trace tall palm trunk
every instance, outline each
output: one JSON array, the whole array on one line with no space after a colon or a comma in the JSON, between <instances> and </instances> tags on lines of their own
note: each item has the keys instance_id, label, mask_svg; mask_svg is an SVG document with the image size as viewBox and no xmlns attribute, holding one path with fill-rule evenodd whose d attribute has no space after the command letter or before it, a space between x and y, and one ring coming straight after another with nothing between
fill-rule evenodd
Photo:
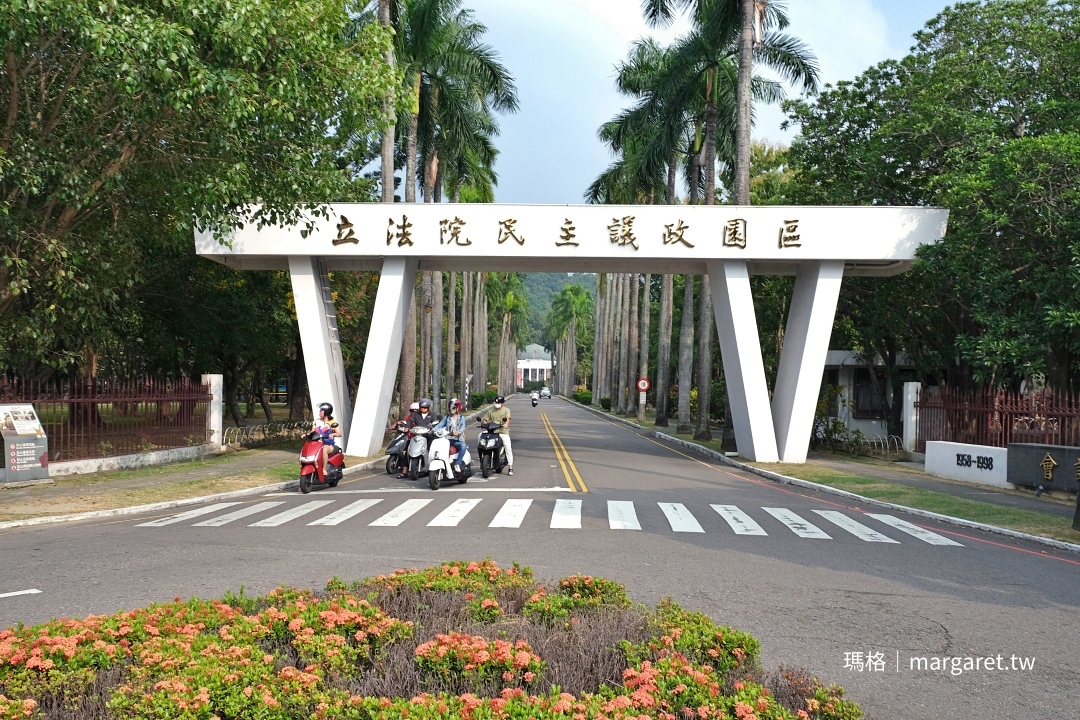
<instances>
[{"instance_id":1,"label":"tall palm trunk","mask_svg":"<svg viewBox=\"0 0 1080 720\"><path fill-rule=\"evenodd\" d=\"M637 395L635 391L635 376L639 362L639 329L640 316L639 312L640 278L639 274L633 273L628 276L629 280L630 300L628 320L629 330L629 338L626 381L627 385L627 395L625 407L625 415L636 414L637 402Z\"/></svg>"},{"instance_id":2,"label":"tall palm trunk","mask_svg":"<svg viewBox=\"0 0 1080 720\"><path fill-rule=\"evenodd\" d=\"M394 149L395 125L391 123L383 132L381 140L381 168L382 202L390 203L394 202ZM378 17L380 24L387 28L391 27L390 0L379 0L378 7ZM395 63L394 53L392 44L387 50L385 56L385 61L388 67L393 67ZM388 99L384 104L384 110L388 115L393 116L392 106Z\"/></svg>"},{"instance_id":3,"label":"tall palm trunk","mask_svg":"<svg viewBox=\"0 0 1080 720\"><path fill-rule=\"evenodd\" d=\"M450 272L448 276L449 283L447 307L447 337L445 366L447 395L457 394L455 358L457 344L456 339L456 302L457 298L456 289L456 273Z\"/></svg>"},{"instance_id":4,"label":"tall palm trunk","mask_svg":"<svg viewBox=\"0 0 1080 720\"><path fill-rule=\"evenodd\" d=\"M568 345L566 357L570 360L567 371L567 383L564 389L564 393L568 396L572 396L574 392L577 378L577 320L575 316L571 320L568 332Z\"/></svg>"},{"instance_id":5,"label":"tall palm trunk","mask_svg":"<svg viewBox=\"0 0 1080 720\"><path fill-rule=\"evenodd\" d=\"M736 148L734 194L734 202L738 205L750 205L749 185L751 134L752 71L754 0L738 0L740 4L741 26L739 37L739 57L737 81L736 128Z\"/></svg>"},{"instance_id":6,"label":"tall palm trunk","mask_svg":"<svg viewBox=\"0 0 1080 720\"><path fill-rule=\"evenodd\" d=\"M433 387L432 392L434 401L439 409L438 414L444 414L446 405L442 402L442 360L443 328L443 274L440 270L433 273L433 306L431 316L432 381Z\"/></svg>"},{"instance_id":7,"label":"tall palm trunk","mask_svg":"<svg viewBox=\"0 0 1080 720\"><path fill-rule=\"evenodd\" d=\"M460 356L461 378L461 392L463 400L468 407L472 408L470 393L475 391L468 378L473 373L472 350L474 318L472 304L472 288L473 272L463 272L462 277L461 327L461 352Z\"/></svg>"},{"instance_id":8,"label":"tall palm trunk","mask_svg":"<svg viewBox=\"0 0 1080 720\"><path fill-rule=\"evenodd\" d=\"M644 283L640 317L640 352L639 377L646 379L649 375L650 338L651 314L651 275L647 273L644 276ZM646 403L639 403L638 416L639 422L644 422L645 408Z\"/></svg>"},{"instance_id":9,"label":"tall palm trunk","mask_svg":"<svg viewBox=\"0 0 1080 720\"><path fill-rule=\"evenodd\" d=\"M601 359L600 347L603 336L603 325L602 320L604 312L604 296L606 292L606 274L597 273L596 280L597 284L596 303L594 309L593 371L592 382L590 388L592 392L592 405L599 405L600 398L599 385Z\"/></svg>"},{"instance_id":10,"label":"tall palm trunk","mask_svg":"<svg viewBox=\"0 0 1080 720\"><path fill-rule=\"evenodd\" d=\"M625 273L622 276L622 290L620 300L620 309L619 322L621 327L617 390L618 396L618 414L626 414L627 406L627 374L630 366L629 361L630 317L629 313L630 293L630 275Z\"/></svg>"},{"instance_id":11,"label":"tall palm trunk","mask_svg":"<svg viewBox=\"0 0 1080 720\"><path fill-rule=\"evenodd\" d=\"M673 155L668 164L668 173L665 197L665 204L670 205L674 204L676 195L677 164L677 157Z\"/></svg>"},{"instance_id":12,"label":"tall palm trunk","mask_svg":"<svg viewBox=\"0 0 1080 720\"><path fill-rule=\"evenodd\" d=\"M476 313L475 311L474 324L475 340L473 345L475 382L479 392L487 392L488 370L488 311L484 288L486 281L484 273L478 273L474 290Z\"/></svg>"},{"instance_id":13,"label":"tall palm trunk","mask_svg":"<svg viewBox=\"0 0 1080 720\"><path fill-rule=\"evenodd\" d=\"M415 399L416 371L416 351L417 333L415 291L410 296L402 354L400 375L401 385L399 393L400 403L400 412L403 417L411 404Z\"/></svg>"},{"instance_id":14,"label":"tall palm trunk","mask_svg":"<svg viewBox=\"0 0 1080 720\"><path fill-rule=\"evenodd\" d=\"M670 375L670 361L673 312L673 275L665 274L662 279L660 308L656 382L656 425L662 427L668 427Z\"/></svg>"},{"instance_id":15,"label":"tall palm trunk","mask_svg":"<svg viewBox=\"0 0 1080 720\"><path fill-rule=\"evenodd\" d=\"M698 413L694 438L698 440L712 440L709 424L711 398L712 348L715 323L711 303L711 293L707 275L703 275L700 296L698 346L698 371L697 375L698 397L697 409Z\"/></svg>"},{"instance_id":16,"label":"tall palm trunk","mask_svg":"<svg viewBox=\"0 0 1080 720\"><path fill-rule=\"evenodd\" d=\"M415 113L410 116L410 123L407 141L406 169L405 174L405 203L416 203L417 171L416 167L417 161L417 141L419 117Z\"/></svg>"},{"instance_id":17,"label":"tall palm trunk","mask_svg":"<svg viewBox=\"0 0 1080 720\"><path fill-rule=\"evenodd\" d=\"M431 286L431 272L427 271L422 274L421 296L420 349L420 367L419 390L420 396L429 398L430 388L431 327L431 309L429 304L431 300L430 294Z\"/></svg>"},{"instance_id":18,"label":"tall palm trunk","mask_svg":"<svg viewBox=\"0 0 1080 720\"><path fill-rule=\"evenodd\" d=\"M700 306L698 316L698 350L697 354L698 374L698 400L697 407L698 413L694 438L700 440L711 440L709 421L711 406L712 347L715 323L711 303L711 293L707 274L702 276L702 285L700 293ZM716 76L714 68L708 71L707 88L705 154L704 172L706 173L704 204L708 206L715 204L716 153Z\"/></svg>"},{"instance_id":19,"label":"tall palm trunk","mask_svg":"<svg viewBox=\"0 0 1080 720\"><path fill-rule=\"evenodd\" d=\"M678 411L676 432L680 434L687 434L691 432L690 397L693 369L694 323L693 317L694 309L694 275L684 275L684 295L680 333L678 376Z\"/></svg>"}]
</instances>

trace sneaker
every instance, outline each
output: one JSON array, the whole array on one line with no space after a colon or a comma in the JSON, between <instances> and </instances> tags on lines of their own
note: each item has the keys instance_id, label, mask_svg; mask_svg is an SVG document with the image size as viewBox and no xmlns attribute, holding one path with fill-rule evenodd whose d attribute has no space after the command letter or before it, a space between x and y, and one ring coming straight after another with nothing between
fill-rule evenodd
<instances>
[{"instance_id":1,"label":"sneaker","mask_svg":"<svg viewBox=\"0 0 1080 720\"><path fill-rule=\"evenodd\" d=\"M512 468L511 467L508 471L508 475L511 476L515 475L514 474L514 472Z\"/></svg>"}]
</instances>

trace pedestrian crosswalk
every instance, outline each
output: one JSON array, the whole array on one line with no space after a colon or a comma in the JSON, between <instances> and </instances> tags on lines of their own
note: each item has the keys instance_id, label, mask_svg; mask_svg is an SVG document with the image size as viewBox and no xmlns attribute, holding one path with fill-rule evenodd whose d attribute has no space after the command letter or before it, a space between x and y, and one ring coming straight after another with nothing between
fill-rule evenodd
<instances>
[{"instance_id":1,"label":"pedestrian crosswalk","mask_svg":"<svg viewBox=\"0 0 1080 720\"><path fill-rule=\"evenodd\" d=\"M529 516L542 518L552 530L583 530L582 513L586 502L594 503L591 511L606 510L607 529L641 531L643 519L652 532L668 529L673 533L725 533L743 536L791 535L806 540L834 540L834 536L886 544L899 544L903 541L885 532L896 530L905 541L912 539L934 546L963 546L959 542L897 517L878 513L847 513L836 510L812 510L813 521L787 507L766 507L743 509L735 505L712 504L699 507L677 502L647 502L623 500L555 499L553 507L545 501L517 498L505 499L457 498L445 506L430 507L436 498L366 498L334 507L338 500L323 498L284 507L286 501L264 501L246 505L239 502L221 502L140 523L136 527L157 528L184 523L200 528L217 528L238 523L253 528L276 528L290 523L334 527L350 521L376 529L421 524L431 527L450 528L481 523L489 528L521 529ZM603 529L602 520L589 517L588 529ZM884 528L875 528L872 523L880 523Z\"/></svg>"}]
</instances>

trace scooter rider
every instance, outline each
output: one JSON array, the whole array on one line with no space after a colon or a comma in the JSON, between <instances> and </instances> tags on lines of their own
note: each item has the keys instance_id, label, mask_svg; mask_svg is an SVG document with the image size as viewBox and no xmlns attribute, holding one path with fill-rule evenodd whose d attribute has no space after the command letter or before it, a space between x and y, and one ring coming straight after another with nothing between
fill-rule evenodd
<instances>
[{"instance_id":1,"label":"scooter rider","mask_svg":"<svg viewBox=\"0 0 1080 720\"><path fill-rule=\"evenodd\" d=\"M513 458L510 439L509 428L511 413L505 405L505 397L499 394L494 401L494 406L482 415L481 420L493 423L500 426L496 432L501 435L507 462L508 474L513 477Z\"/></svg>"},{"instance_id":2,"label":"scooter rider","mask_svg":"<svg viewBox=\"0 0 1080 720\"><path fill-rule=\"evenodd\" d=\"M449 414L443 417L441 421L436 425L436 429L445 428L448 432L448 439L452 447L456 449L459 458L464 456L466 445L463 439L466 427L465 419L460 413L464 406L458 398L452 398L449 403Z\"/></svg>"},{"instance_id":3,"label":"scooter rider","mask_svg":"<svg viewBox=\"0 0 1080 720\"><path fill-rule=\"evenodd\" d=\"M418 402L418 410L414 412L407 418L406 423L410 429L420 425L430 428L434 426L435 422L435 416L430 412L432 403L430 399L424 398ZM406 477L407 473L402 471L397 478L402 479Z\"/></svg>"},{"instance_id":4,"label":"scooter rider","mask_svg":"<svg viewBox=\"0 0 1080 720\"><path fill-rule=\"evenodd\" d=\"M336 438L342 437L342 431L332 416L333 406L325 401L318 406L318 416L313 424L312 431L319 433L324 444L321 453L321 458L323 478L327 476L327 461L331 453L340 451L336 444Z\"/></svg>"}]
</instances>

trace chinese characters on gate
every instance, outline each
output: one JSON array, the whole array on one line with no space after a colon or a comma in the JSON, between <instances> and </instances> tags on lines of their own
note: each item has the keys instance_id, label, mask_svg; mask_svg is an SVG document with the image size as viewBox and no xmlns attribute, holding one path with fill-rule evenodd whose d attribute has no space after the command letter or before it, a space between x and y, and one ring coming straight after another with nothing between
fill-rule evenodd
<instances>
[{"instance_id":1,"label":"chinese characters on gate","mask_svg":"<svg viewBox=\"0 0 1080 720\"><path fill-rule=\"evenodd\" d=\"M614 217L607 227L610 243L639 250L640 244L649 241L637 235L634 226L635 216ZM474 243L465 233L466 221L456 216L452 219L446 218L439 221L439 245L469 246ZM413 246L413 223L402 213L400 222L394 217L389 217L386 235L386 245ZM737 218L727 221L721 228L721 246L743 249L747 248L747 220ZM681 245L687 248L695 248L687 233L692 229L681 218L674 223L665 224L659 238L662 245ZM503 246L510 239L522 247L527 239L517 228L518 219L509 218L498 221L496 243ZM801 247L798 219L784 221L778 232L778 249ZM336 226L337 233L331 244L336 246L347 243L359 244L359 238L347 217L342 214ZM578 246L576 228L571 218L566 218L553 242L556 247Z\"/></svg>"}]
</instances>

